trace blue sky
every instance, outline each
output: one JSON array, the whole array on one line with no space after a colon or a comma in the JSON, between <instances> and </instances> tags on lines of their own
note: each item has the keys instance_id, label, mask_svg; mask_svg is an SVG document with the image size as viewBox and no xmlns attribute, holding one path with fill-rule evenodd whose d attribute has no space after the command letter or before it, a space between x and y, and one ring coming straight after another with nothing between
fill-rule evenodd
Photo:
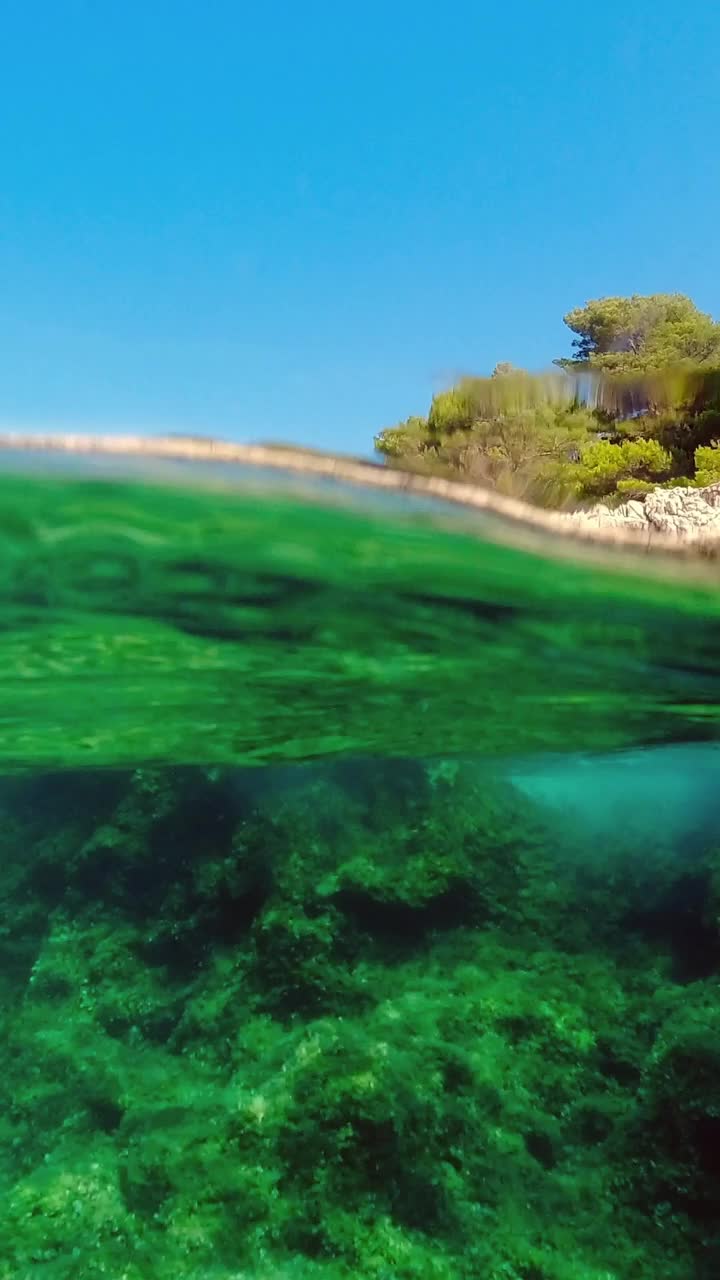
<instances>
[{"instance_id":1,"label":"blue sky","mask_svg":"<svg viewBox=\"0 0 720 1280\"><path fill-rule=\"evenodd\" d=\"M158 0L97 4L87 0L5 0L0 55L0 315L1 425L16 427L205 432L241 440L278 439L368 454L375 430L427 407L432 393L461 372L488 372L499 359L540 368L569 347L561 315L591 296L681 290L720 317L720 167L718 163L720 7L706 0L606 2L592 9L564 0L510 0L502 4L384 0L353 4Z\"/></svg>"}]
</instances>

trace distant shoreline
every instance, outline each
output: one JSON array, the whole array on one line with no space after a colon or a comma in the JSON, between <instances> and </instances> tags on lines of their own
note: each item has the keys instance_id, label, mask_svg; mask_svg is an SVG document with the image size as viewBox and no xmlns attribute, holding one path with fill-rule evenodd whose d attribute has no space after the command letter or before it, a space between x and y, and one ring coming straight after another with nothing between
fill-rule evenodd
<instances>
[{"instance_id":1,"label":"distant shoreline","mask_svg":"<svg viewBox=\"0 0 720 1280\"><path fill-rule=\"evenodd\" d=\"M172 461L219 462L265 468L340 481L357 486L425 496L484 513L503 522L508 529L552 536L555 543L570 546L620 547L686 561L714 560L720 557L718 541L699 533L680 542L677 537L632 529L597 527L569 519L567 513L551 512L476 485L404 471L381 463L287 446L255 444L241 444L207 438L181 435L156 437L62 433L31 434L20 432L0 432L0 450L52 454L100 455L115 458L149 458Z\"/></svg>"}]
</instances>

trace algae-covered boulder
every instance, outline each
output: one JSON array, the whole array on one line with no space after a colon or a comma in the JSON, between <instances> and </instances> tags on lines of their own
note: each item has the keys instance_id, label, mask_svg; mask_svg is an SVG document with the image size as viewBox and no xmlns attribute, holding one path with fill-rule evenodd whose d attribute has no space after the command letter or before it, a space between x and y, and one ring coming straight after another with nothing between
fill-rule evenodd
<instances>
[{"instance_id":1,"label":"algae-covered boulder","mask_svg":"<svg viewBox=\"0 0 720 1280\"><path fill-rule=\"evenodd\" d=\"M552 911L567 888L561 886L553 904L562 832L498 773L476 765L433 761L402 791L394 794L385 774L368 769L365 779L368 800L358 838L341 846L335 865L317 886L322 897L332 901L367 934L399 944L417 942L430 932L466 925L517 928L535 926L542 910L545 929L550 930L557 924Z\"/></svg>"},{"instance_id":2,"label":"algae-covered boulder","mask_svg":"<svg viewBox=\"0 0 720 1280\"><path fill-rule=\"evenodd\" d=\"M643 1168L644 1179L658 1204L664 1203L705 1225L714 1225L720 1246L720 1045L720 1011L709 990L702 990L668 1017L659 1032L648 1061L641 1088L638 1123L647 1160Z\"/></svg>"}]
</instances>

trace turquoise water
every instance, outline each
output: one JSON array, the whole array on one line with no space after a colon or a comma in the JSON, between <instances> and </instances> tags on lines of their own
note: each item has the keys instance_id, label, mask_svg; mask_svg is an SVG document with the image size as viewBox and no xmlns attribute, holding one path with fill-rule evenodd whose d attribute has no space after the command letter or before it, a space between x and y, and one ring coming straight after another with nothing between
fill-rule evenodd
<instances>
[{"instance_id":1,"label":"turquoise water","mask_svg":"<svg viewBox=\"0 0 720 1280\"><path fill-rule=\"evenodd\" d=\"M714 1280L720 1270L720 830L717 571L713 565L598 551L437 503L254 470L7 457L0 485L0 832L0 1101L0 1280L375 1278L463 1280Z\"/></svg>"}]
</instances>

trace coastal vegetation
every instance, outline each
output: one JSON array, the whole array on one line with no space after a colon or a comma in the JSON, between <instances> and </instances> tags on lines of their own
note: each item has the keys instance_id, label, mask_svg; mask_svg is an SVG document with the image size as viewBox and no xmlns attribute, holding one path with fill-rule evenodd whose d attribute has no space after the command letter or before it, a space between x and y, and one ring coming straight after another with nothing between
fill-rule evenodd
<instances>
[{"instance_id":1,"label":"coastal vegetation","mask_svg":"<svg viewBox=\"0 0 720 1280\"><path fill-rule=\"evenodd\" d=\"M600 500L614 502L640 497L658 485L706 485L720 479L720 325L682 294L599 298L569 312L563 319L574 335L571 355L555 360L555 371L537 376L500 362L489 377L466 376L433 397L429 412L379 432L374 444L390 465L474 481L549 506L579 506Z\"/></svg>"}]
</instances>

